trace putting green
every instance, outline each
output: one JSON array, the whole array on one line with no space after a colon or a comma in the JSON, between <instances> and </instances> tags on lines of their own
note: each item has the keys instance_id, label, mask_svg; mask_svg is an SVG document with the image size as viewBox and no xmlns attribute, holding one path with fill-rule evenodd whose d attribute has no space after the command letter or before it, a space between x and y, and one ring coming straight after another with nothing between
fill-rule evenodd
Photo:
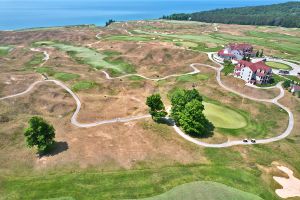
<instances>
[{"instance_id":1,"label":"putting green","mask_svg":"<svg viewBox=\"0 0 300 200\"><path fill-rule=\"evenodd\" d=\"M291 70L292 68L288 65L282 63L269 61L270 62L266 62L265 64L272 68L276 69Z\"/></svg>"},{"instance_id":2,"label":"putting green","mask_svg":"<svg viewBox=\"0 0 300 200\"><path fill-rule=\"evenodd\" d=\"M208 120L212 122L216 127L220 128L237 129L245 127L247 125L247 121L246 120L242 115L235 111L224 106L217 105L211 103L203 102L203 104L205 108L204 113Z\"/></svg>"},{"instance_id":3,"label":"putting green","mask_svg":"<svg viewBox=\"0 0 300 200\"><path fill-rule=\"evenodd\" d=\"M197 181L199 182L194 182L178 186L163 194L148 198L138 199L141 200L183 200L181 199L190 200L264 200L261 198L253 194L236 189L219 183L208 181Z\"/></svg>"}]
</instances>

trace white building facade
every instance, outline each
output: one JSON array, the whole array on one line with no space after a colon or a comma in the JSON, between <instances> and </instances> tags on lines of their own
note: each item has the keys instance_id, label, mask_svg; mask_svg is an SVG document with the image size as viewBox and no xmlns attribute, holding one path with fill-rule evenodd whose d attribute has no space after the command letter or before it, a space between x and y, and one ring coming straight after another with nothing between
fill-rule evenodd
<instances>
[{"instance_id":1,"label":"white building facade","mask_svg":"<svg viewBox=\"0 0 300 200\"><path fill-rule=\"evenodd\" d=\"M272 76L272 69L266 65L265 66L264 62L253 63L246 61L241 60L238 63L235 67L234 72L234 76L238 78L243 79L245 82L253 84L268 84Z\"/></svg>"}]
</instances>

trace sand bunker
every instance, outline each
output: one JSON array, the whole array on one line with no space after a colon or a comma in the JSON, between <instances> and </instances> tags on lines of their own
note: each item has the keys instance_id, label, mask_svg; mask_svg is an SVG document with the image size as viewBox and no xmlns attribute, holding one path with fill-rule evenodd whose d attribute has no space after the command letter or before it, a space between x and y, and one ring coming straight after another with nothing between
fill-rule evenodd
<instances>
[{"instance_id":1,"label":"sand bunker","mask_svg":"<svg viewBox=\"0 0 300 200\"><path fill-rule=\"evenodd\" d=\"M276 189L275 191L278 196L282 198L296 197L299 196L300 198L300 179L299 179L295 177L294 178L293 171L286 167L282 166L277 166L278 169L285 173L289 176L289 178L279 177L273 176L273 179L279 183L284 188L280 189Z\"/></svg>"}]
</instances>

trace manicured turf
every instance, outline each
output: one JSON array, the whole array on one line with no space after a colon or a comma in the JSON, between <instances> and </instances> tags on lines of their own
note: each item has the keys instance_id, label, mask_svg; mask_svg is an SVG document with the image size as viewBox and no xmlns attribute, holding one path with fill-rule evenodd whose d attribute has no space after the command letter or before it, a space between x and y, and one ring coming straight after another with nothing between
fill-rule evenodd
<instances>
[{"instance_id":1,"label":"manicured turf","mask_svg":"<svg viewBox=\"0 0 300 200\"><path fill-rule=\"evenodd\" d=\"M178 186L163 194L152 197L140 199L138 200L263 200L263 199L253 194L242 191L219 183L207 181L199 181L185 184Z\"/></svg>"},{"instance_id":2,"label":"manicured turf","mask_svg":"<svg viewBox=\"0 0 300 200\"><path fill-rule=\"evenodd\" d=\"M7 55L12 48L11 46L0 46L0 56L4 56Z\"/></svg>"},{"instance_id":3,"label":"manicured turf","mask_svg":"<svg viewBox=\"0 0 300 200\"><path fill-rule=\"evenodd\" d=\"M257 168L252 169L247 167L243 168L239 167L240 160L234 157L218 157L217 160L223 160L226 158L226 163L237 167L232 167L224 166L224 163L219 164L215 164L213 159L212 164L204 165L177 166L148 169L143 168L136 170L126 170L110 172L92 171L81 171L75 170L71 172L58 169L52 172L35 175L4 177L0 175L2 193L0 193L0 199L10 199L7 197L17 197L12 199L20 199L24 200L41 199L64 197L72 197L77 200L86 200L95 199L99 200L118 199L132 199L145 198L166 192L179 185L191 182L204 180L209 181L213 181L217 180L220 183L254 194L259 195L265 199L276 199L275 194L270 192L261 180ZM232 149L220 149L216 151L221 153L231 151ZM215 155L223 155L216 152Z\"/></svg>"},{"instance_id":4,"label":"manicured turf","mask_svg":"<svg viewBox=\"0 0 300 200\"><path fill-rule=\"evenodd\" d=\"M237 112L228 108L223 106L205 102L203 102L205 108L204 113L208 120L212 122L216 127L220 128L237 129L245 127L247 124L247 122L245 118Z\"/></svg>"},{"instance_id":5,"label":"manicured turf","mask_svg":"<svg viewBox=\"0 0 300 200\"><path fill-rule=\"evenodd\" d=\"M118 75L121 74L131 73L136 72L134 68L131 64L127 63L123 60L118 60L118 62L108 61L107 56L108 58L107 54L111 54L111 52L105 53L102 54L93 49L92 49L85 47L80 47L66 44L49 41L39 41L41 42L36 42L35 45L45 45L54 47L58 49L66 52L72 57L79 62L83 64L87 64L94 68L99 69L107 69L114 74Z\"/></svg>"},{"instance_id":6,"label":"manicured turf","mask_svg":"<svg viewBox=\"0 0 300 200\"><path fill-rule=\"evenodd\" d=\"M94 82L90 81L81 81L76 83L72 86L72 90L75 91L85 90L90 89L96 86L96 84Z\"/></svg>"},{"instance_id":7,"label":"manicured turf","mask_svg":"<svg viewBox=\"0 0 300 200\"><path fill-rule=\"evenodd\" d=\"M265 63L267 65L272 68L277 69L289 70L292 69L290 66L282 63L269 61Z\"/></svg>"}]
</instances>

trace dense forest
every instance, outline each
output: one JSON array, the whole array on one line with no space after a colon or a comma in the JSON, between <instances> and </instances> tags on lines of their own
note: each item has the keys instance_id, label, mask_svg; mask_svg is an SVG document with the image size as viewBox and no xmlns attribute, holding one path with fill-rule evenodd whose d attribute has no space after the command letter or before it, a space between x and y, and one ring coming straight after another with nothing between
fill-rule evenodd
<instances>
[{"instance_id":1,"label":"dense forest","mask_svg":"<svg viewBox=\"0 0 300 200\"><path fill-rule=\"evenodd\" d=\"M293 27L300 27L300 2L289 2L285 3L277 4L262 6L244 7L234 8L218 9L209 11L198 12L190 14L180 13L182 14L173 14L169 16L163 16L162 19L177 20L185 20L198 21L212 23L240 24L245 25L268 25L272 26Z\"/></svg>"}]
</instances>

